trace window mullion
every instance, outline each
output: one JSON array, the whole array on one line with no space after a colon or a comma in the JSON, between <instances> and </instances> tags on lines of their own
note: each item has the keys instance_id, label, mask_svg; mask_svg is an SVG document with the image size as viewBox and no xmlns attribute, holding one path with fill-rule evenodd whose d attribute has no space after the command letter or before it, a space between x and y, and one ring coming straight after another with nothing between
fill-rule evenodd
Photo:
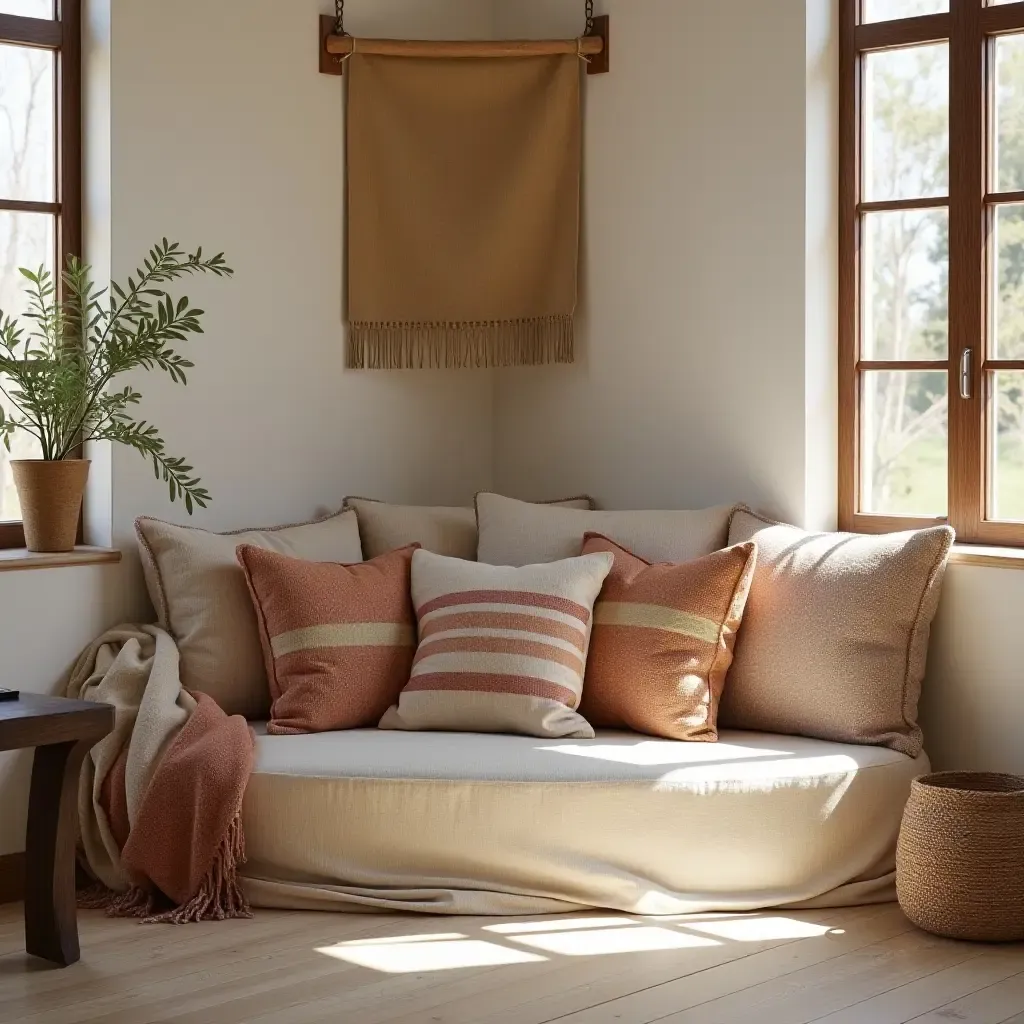
<instances>
[{"instance_id":1,"label":"window mullion","mask_svg":"<svg viewBox=\"0 0 1024 1024\"><path fill-rule=\"evenodd\" d=\"M949 517L962 541L979 541L985 511L984 492L985 471L984 382L980 369L985 354L986 332L985 280L986 276L984 198L986 192L985 121L986 50L982 24L982 6L979 0L951 0L950 207L950 266L949 275L950 392ZM969 349L973 354L973 382L968 398L961 397L959 371L964 352Z\"/></svg>"}]
</instances>

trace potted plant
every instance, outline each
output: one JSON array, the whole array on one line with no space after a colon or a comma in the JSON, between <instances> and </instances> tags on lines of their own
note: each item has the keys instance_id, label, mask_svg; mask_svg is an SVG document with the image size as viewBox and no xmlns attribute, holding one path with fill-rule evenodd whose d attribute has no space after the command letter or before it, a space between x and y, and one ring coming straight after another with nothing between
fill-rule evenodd
<instances>
[{"instance_id":1,"label":"potted plant","mask_svg":"<svg viewBox=\"0 0 1024 1024\"><path fill-rule=\"evenodd\" d=\"M7 398L8 412L0 405L0 437L9 453L12 434L24 430L38 441L42 459L11 462L21 506L28 549L41 552L63 552L74 548L89 465L79 454L86 441L108 440L131 446L152 462L155 474L167 483L171 502L181 497L190 516L195 505L204 508L211 498L184 459L171 457L156 427L130 414L142 397L132 386L113 388L116 377L137 369L162 369L175 383L186 384L185 371L194 365L171 346L201 332L202 310L190 308L188 298L173 299L162 286L187 276L206 273L222 278L234 274L221 253L205 260L201 249L190 254L163 238L125 284L96 290L91 267L70 256L63 274L61 295L49 271L19 271L28 282L29 310L20 323L0 310L0 389Z\"/></svg>"}]
</instances>

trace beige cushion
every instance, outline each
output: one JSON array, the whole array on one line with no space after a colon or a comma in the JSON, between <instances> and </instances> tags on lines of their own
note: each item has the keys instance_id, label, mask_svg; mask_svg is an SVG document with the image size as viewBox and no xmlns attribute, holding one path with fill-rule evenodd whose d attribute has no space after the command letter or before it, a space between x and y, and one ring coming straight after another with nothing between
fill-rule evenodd
<instances>
[{"instance_id":1,"label":"beige cushion","mask_svg":"<svg viewBox=\"0 0 1024 1024\"><path fill-rule=\"evenodd\" d=\"M735 514L729 539L735 544L753 540L758 545L758 562L720 711L720 726L809 736L844 742L882 745L916 758L923 746L916 713L925 669L930 625L938 604L941 582L954 533L946 526L916 532L871 536L831 533L813 534L741 511Z\"/></svg>"},{"instance_id":2,"label":"beige cushion","mask_svg":"<svg viewBox=\"0 0 1024 1024\"><path fill-rule=\"evenodd\" d=\"M336 911L369 909L474 915L549 914L591 908L647 915L741 912L814 900L814 906L834 907L893 900L896 840L912 780L930 769L926 757L912 760L890 750L768 734L724 733L717 744L667 741L630 733L599 733L595 740L550 740L501 735L388 733L377 730L301 736L263 736L257 726L256 765L244 798L245 892L260 907ZM620 1024L648 1018L625 1010ZM479 1004L461 1020L484 1017ZM697 1014L693 1020L711 1022L722 1018ZM359 1022L359 1012L336 1018Z\"/></svg>"},{"instance_id":3,"label":"beige cushion","mask_svg":"<svg viewBox=\"0 0 1024 1024\"><path fill-rule=\"evenodd\" d=\"M362 560L355 512L347 511L318 522L292 526L218 534L141 517L135 524L147 586L161 626L175 638L180 650L182 686L210 695L230 714L241 714L251 718L268 716L270 696L256 616L236 550L240 545L252 545L306 560L352 564Z\"/></svg>"},{"instance_id":4,"label":"beige cushion","mask_svg":"<svg viewBox=\"0 0 1024 1024\"><path fill-rule=\"evenodd\" d=\"M699 511L633 511L613 512L575 511L531 504L485 493L477 496L477 512L479 531L479 561L489 564L519 566L554 561L579 555L586 532L600 533L648 562L689 562L726 546L731 507L722 507Z\"/></svg>"},{"instance_id":5,"label":"beige cushion","mask_svg":"<svg viewBox=\"0 0 1024 1024\"><path fill-rule=\"evenodd\" d=\"M471 508L396 505L364 498L349 498L345 504L357 512L365 559L372 559L415 543L420 544L423 549L437 554L476 561L478 541L475 510ZM585 497L549 503L555 506L577 509L589 509L593 507L591 499Z\"/></svg>"},{"instance_id":6,"label":"beige cushion","mask_svg":"<svg viewBox=\"0 0 1024 1024\"><path fill-rule=\"evenodd\" d=\"M581 696L595 603L615 557L606 552L520 569L485 565L416 550L412 564L412 596L419 627L419 643L410 680L397 703L380 721L383 729L511 733L537 736L593 738L593 728L576 712Z\"/></svg>"}]
</instances>

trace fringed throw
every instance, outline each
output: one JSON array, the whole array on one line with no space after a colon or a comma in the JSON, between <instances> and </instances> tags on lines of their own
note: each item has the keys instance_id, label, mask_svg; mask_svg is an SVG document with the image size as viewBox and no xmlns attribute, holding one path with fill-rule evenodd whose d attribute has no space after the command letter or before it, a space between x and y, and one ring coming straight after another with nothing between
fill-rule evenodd
<instances>
[{"instance_id":1,"label":"fringed throw","mask_svg":"<svg viewBox=\"0 0 1024 1024\"><path fill-rule=\"evenodd\" d=\"M530 58L450 60L379 57L356 53L347 61L348 273L349 332L347 362L351 368L371 369L492 367L572 362L579 247L581 146L580 62L575 55Z\"/></svg>"}]
</instances>

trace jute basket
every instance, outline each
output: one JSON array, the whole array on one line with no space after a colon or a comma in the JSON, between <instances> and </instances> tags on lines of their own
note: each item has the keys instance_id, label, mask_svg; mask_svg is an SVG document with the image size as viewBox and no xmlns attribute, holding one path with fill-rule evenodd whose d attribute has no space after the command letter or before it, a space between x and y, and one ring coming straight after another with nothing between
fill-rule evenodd
<instances>
[{"instance_id":1,"label":"jute basket","mask_svg":"<svg viewBox=\"0 0 1024 1024\"><path fill-rule=\"evenodd\" d=\"M10 462L21 506L27 547L30 551L49 553L67 552L74 549L77 537L79 520L90 464L89 460L65 460L61 461L25 460Z\"/></svg>"},{"instance_id":2,"label":"jute basket","mask_svg":"<svg viewBox=\"0 0 1024 1024\"><path fill-rule=\"evenodd\" d=\"M980 941L1024 941L1024 778L991 773L948 772L926 776L914 782L902 824L897 853L897 889L901 907L912 922L926 931L951 938Z\"/></svg>"}]
</instances>

